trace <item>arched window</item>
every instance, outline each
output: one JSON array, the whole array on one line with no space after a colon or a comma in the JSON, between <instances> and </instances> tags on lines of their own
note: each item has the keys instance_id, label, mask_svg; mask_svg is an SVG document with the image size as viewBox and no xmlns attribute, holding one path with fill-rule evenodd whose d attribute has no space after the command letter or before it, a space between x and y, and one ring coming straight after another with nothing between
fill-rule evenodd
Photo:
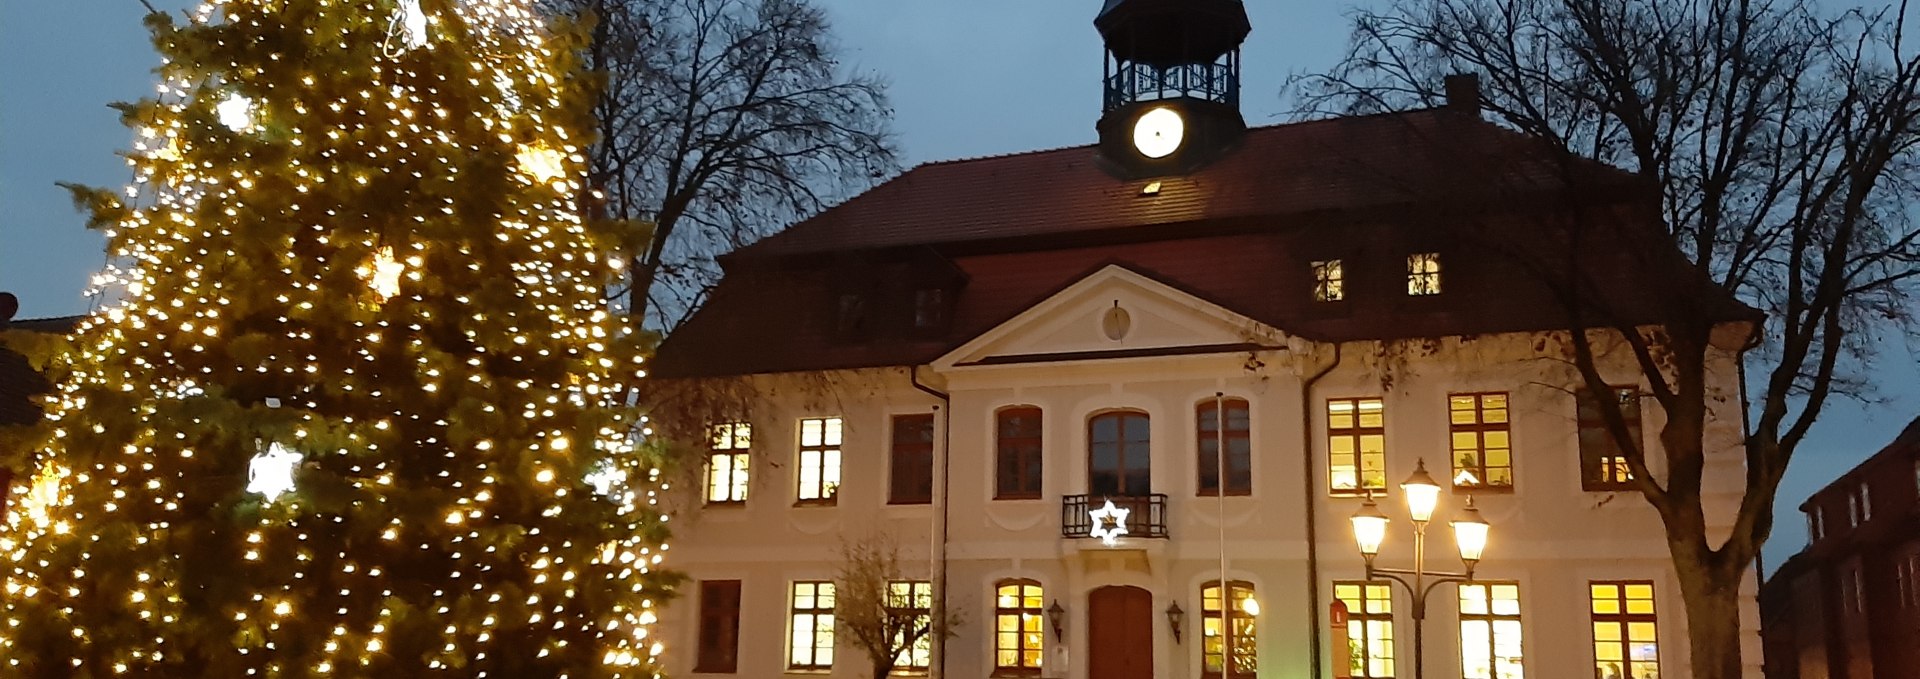
<instances>
[{"instance_id":1,"label":"arched window","mask_svg":"<svg viewBox=\"0 0 1920 679\"><path fill-rule=\"evenodd\" d=\"M996 486L995 499L1039 499L1042 495L1042 434L1043 430L1041 409L1036 407L1010 407L996 412Z\"/></svg>"},{"instance_id":2,"label":"arched window","mask_svg":"<svg viewBox=\"0 0 1920 679\"><path fill-rule=\"evenodd\" d=\"M1236 398L1220 399L1207 399L1196 405L1198 495L1215 497L1220 491L1220 464L1218 452L1223 437L1228 453L1226 459L1226 495L1250 495L1252 491L1250 432L1250 412L1247 400ZM1220 413L1224 409L1225 435L1221 435L1223 420Z\"/></svg>"},{"instance_id":3,"label":"arched window","mask_svg":"<svg viewBox=\"0 0 1920 679\"><path fill-rule=\"evenodd\" d=\"M1218 579L1202 585L1203 677L1220 678L1226 655L1224 650L1229 647L1225 632L1229 628L1223 624L1223 617L1231 618L1232 677L1255 677L1257 669L1257 622L1260 611L1251 582L1231 581L1230 589L1232 603L1229 616L1223 616L1221 588Z\"/></svg>"},{"instance_id":4,"label":"arched window","mask_svg":"<svg viewBox=\"0 0 1920 679\"><path fill-rule=\"evenodd\" d=\"M1040 583L1032 580L1002 580L996 584L994 616L995 626L995 676L1038 676L1041 670L1045 639L1044 627L1043 592Z\"/></svg>"},{"instance_id":5,"label":"arched window","mask_svg":"<svg viewBox=\"0 0 1920 679\"><path fill-rule=\"evenodd\" d=\"M1089 493L1094 497L1147 497L1151 495L1150 448L1150 419L1144 412L1120 411L1096 415L1089 419Z\"/></svg>"}]
</instances>

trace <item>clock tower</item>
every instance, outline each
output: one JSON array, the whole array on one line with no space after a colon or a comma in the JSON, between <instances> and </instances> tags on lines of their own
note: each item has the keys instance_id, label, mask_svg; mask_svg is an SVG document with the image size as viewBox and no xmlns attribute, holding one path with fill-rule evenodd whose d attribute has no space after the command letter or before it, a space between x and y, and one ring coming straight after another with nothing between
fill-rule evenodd
<instances>
[{"instance_id":1,"label":"clock tower","mask_svg":"<svg viewBox=\"0 0 1920 679\"><path fill-rule=\"evenodd\" d=\"M1131 179L1175 175L1192 171L1228 151L1246 129L1240 110L1240 45L1252 30L1242 0L1107 0L1095 21L1106 47L1103 114L1098 123L1100 157L1108 171Z\"/></svg>"}]
</instances>

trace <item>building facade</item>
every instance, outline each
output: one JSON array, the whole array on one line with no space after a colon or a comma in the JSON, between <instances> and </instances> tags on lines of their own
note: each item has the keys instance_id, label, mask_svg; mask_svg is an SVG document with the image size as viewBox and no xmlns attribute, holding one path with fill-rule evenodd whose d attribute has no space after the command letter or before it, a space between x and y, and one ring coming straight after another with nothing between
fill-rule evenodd
<instances>
[{"instance_id":1,"label":"building facade","mask_svg":"<svg viewBox=\"0 0 1920 679\"><path fill-rule=\"evenodd\" d=\"M1808 521L1809 544L1768 578L1761 594L1765 624L1767 677L1773 679L1920 679L1920 591L1920 419L1913 421L1891 444L1813 495L1800 508Z\"/></svg>"},{"instance_id":2,"label":"building facade","mask_svg":"<svg viewBox=\"0 0 1920 679\"><path fill-rule=\"evenodd\" d=\"M707 305L662 345L655 368L661 427L703 448L669 494L677 529L670 564L691 578L661 628L674 676L867 676L869 665L835 622L838 545L888 534L901 548L898 606L912 614L957 614L954 635L902 653L899 673L941 676L1139 679L1386 677L1539 678L1649 679L1688 676L1686 621L1658 515L1640 497L1592 399L1613 399L1640 444L1657 449L1661 417L1628 350L1593 334L1608 394L1587 394L1570 360L1569 310L1545 279L1578 273L1619 325L1652 318L1677 301L1726 321L1715 342L1706 505L1714 526L1730 525L1743 478L1738 364L1754 315L1676 266L1648 191L1627 173L1552 153L1481 119L1473 79L1452 79L1442 108L1247 129L1237 113L1238 44L1248 31L1239 1L1110 0L1097 21L1110 51L1099 144L920 166L808 221L721 258L727 274ZM1422 465L1446 486L1428 560L1456 570L1446 523L1469 498L1494 528L1473 582L1434 589L1418 659L1409 593L1367 575L1348 522L1371 495L1394 521L1379 566L1411 566L1411 530L1398 485ZM1758 630L1758 605L1746 606L1742 623ZM1759 676L1758 633L1745 654Z\"/></svg>"}]
</instances>

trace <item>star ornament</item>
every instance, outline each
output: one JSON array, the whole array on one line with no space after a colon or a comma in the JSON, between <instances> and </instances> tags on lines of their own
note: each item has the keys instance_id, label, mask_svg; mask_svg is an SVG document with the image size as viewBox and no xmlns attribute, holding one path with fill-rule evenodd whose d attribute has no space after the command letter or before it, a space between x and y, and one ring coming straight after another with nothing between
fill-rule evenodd
<instances>
[{"instance_id":1,"label":"star ornament","mask_svg":"<svg viewBox=\"0 0 1920 679\"><path fill-rule=\"evenodd\" d=\"M525 145L515 154L519 172L537 183L550 183L567 175L567 170L565 166L566 154L543 145Z\"/></svg>"},{"instance_id":2,"label":"star ornament","mask_svg":"<svg viewBox=\"0 0 1920 679\"><path fill-rule=\"evenodd\" d=\"M406 270L406 265L396 259L391 247L385 247L378 251L370 263L362 266L356 271L367 280L369 285L382 301L388 300L400 293L400 279Z\"/></svg>"},{"instance_id":3,"label":"star ornament","mask_svg":"<svg viewBox=\"0 0 1920 679\"><path fill-rule=\"evenodd\" d=\"M270 445L267 451L256 455L249 463L247 492L262 494L269 503L295 488L294 473L302 459L302 455L286 448L277 442Z\"/></svg>"},{"instance_id":4,"label":"star ornament","mask_svg":"<svg viewBox=\"0 0 1920 679\"><path fill-rule=\"evenodd\" d=\"M1131 509L1117 507L1109 498L1101 508L1089 512L1089 518L1094 522L1087 536L1102 540L1103 544L1110 547L1116 545L1119 538L1127 534L1126 522Z\"/></svg>"},{"instance_id":5,"label":"star ornament","mask_svg":"<svg viewBox=\"0 0 1920 679\"><path fill-rule=\"evenodd\" d=\"M217 117L223 125L236 132L245 131L253 127L254 123L252 111L253 107L253 101L235 92L216 105L215 109Z\"/></svg>"}]
</instances>

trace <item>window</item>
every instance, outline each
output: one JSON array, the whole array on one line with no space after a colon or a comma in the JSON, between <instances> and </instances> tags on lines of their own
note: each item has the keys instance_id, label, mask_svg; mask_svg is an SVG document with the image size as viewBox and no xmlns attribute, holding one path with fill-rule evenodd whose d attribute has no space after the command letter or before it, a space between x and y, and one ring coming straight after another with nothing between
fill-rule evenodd
<instances>
[{"instance_id":1,"label":"window","mask_svg":"<svg viewBox=\"0 0 1920 679\"><path fill-rule=\"evenodd\" d=\"M1627 463L1625 449L1613 435L1604 417L1601 405L1591 392L1583 392L1577 397L1578 439L1581 458L1582 488L1589 491L1612 491L1633 489L1631 473ZM1637 446L1643 441L1638 393L1633 388L1612 388L1610 396L1625 421L1632 442Z\"/></svg>"},{"instance_id":2,"label":"window","mask_svg":"<svg viewBox=\"0 0 1920 679\"><path fill-rule=\"evenodd\" d=\"M1034 407L1015 407L1001 410L996 415L996 499L1039 499L1042 494L1042 410Z\"/></svg>"},{"instance_id":3,"label":"window","mask_svg":"<svg viewBox=\"0 0 1920 679\"><path fill-rule=\"evenodd\" d=\"M1861 512L1860 497L1856 494L1849 494L1847 498L1848 500L1848 511L1849 527L1857 527L1861 521Z\"/></svg>"},{"instance_id":4,"label":"window","mask_svg":"<svg viewBox=\"0 0 1920 679\"><path fill-rule=\"evenodd\" d=\"M1459 594L1463 679L1524 679L1521 613L1517 582L1474 582L1458 585Z\"/></svg>"},{"instance_id":5,"label":"window","mask_svg":"<svg viewBox=\"0 0 1920 679\"><path fill-rule=\"evenodd\" d=\"M1905 593L1903 601L1906 605L1916 608L1920 608L1920 547L1907 554L1904 565L1905 571Z\"/></svg>"},{"instance_id":6,"label":"window","mask_svg":"<svg viewBox=\"0 0 1920 679\"><path fill-rule=\"evenodd\" d=\"M1861 481L1859 488L1859 493L1861 509L1861 522L1871 521L1872 516L1872 503L1870 489L1870 484L1865 481Z\"/></svg>"},{"instance_id":7,"label":"window","mask_svg":"<svg viewBox=\"0 0 1920 679\"><path fill-rule=\"evenodd\" d=\"M1244 399L1228 398L1218 402L1210 398L1197 405L1196 412L1199 459L1197 463L1199 496L1217 496L1220 492L1220 461L1218 450L1222 439L1220 432L1221 420L1220 405L1224 405L1225 442L1228 452L1226 459L1226 495L1251 495L1252 489L1249 404Z\"/></svg>"},{"instance_id":8,"label":"window","mask_svg":"<svg viewBox=\"0 0 1920 679\"><path fill-rule=\"evenodd\" d=\"M1344 299L1344 278L1342 260L1335 259L1311 262L1315 281L1314 292L1314 299L1321 302L1340 301Z\"/></svg>"},{"instance_id":9,"label":"window","mask_svg":"<svg viewBox=\"0 0 1920 679\"><path fill-rule=\"evenodd\" d=\"M1408 256L1408 266L1407 293L1412 296L1435 295L1441 293L1441 274L1439 253L1421 253Z\"/></svg>"},{"instance_id":10,"label":"window","mask_svg":"<svg viewBox=\"0 0 1920 679\"><path fill-rule=\"evenodd\" d=\"M889 504L928 504L932 502L933 476L934 418L932 414L898 415L892 418L893 431Z\"/></svg>"},{"instance_id":11,"label":"window","mask_svg":"<svg viewBox=\"0 0 1920 679\"><path fill-rule=\"evenodd\" d=\"M925 581L896 581L888 583L888 615L899 623L891 626L897 631L892 645L902 648L894 663L896 671L925 672L930 666L932 637L935 632L931 629L932 584Z\"/></svg>"},{"instance_id":12,"label":"window","mask_svg":"<svg viewBox=\"0 0 1920 679\"><path fill-rule=\"evenodd\" d=\"M837 298L835 324L836 336L841 339L861 339L865 334L867 322L867 305L865 296L855 293L842 293Z\"/></svg>"},{"instance_id":13,"label":"window","mask_svg":"<svg viewBox=\"0 0 1920 679\"><path fill-rule=\"evenodd\" d=\"M840 481L843 422L841 418L805 418L801 422L798 501L804 504L835 504Z\"/></svg>"},{"instance_id":14,"label":"window","mask_svg":"<svg viewBox=\"0 0 1920 679\"><path fill-rule=\"evenodd\" d=\"M1044 653L1043 610L1043 591L1040 583L1030 580L1008 580L996 584L995 615L995 676L1039 676Z\"/></svg>"},{"instance_id":15,"label":"window","mask_svg":"<svg viewBox=\"0 0 1920 679\"><path fill-rule=\"evenodd\" d=\"M1808 512L1808 519L1810 540L1816 541L1824 538L1823 513L1820 507L1815 506Z\"/></svg>"},{"instance_id":16,"label":"window","mask_svg":"<svg viewBox=\"0 0 1920 679\"><path fill-rule=\"evenodd\" d=\"M947 314L946 292L939 288L924 288L916 291L914 299L914 329L919 330L938 330L945 327Z\"/></svg>"},{"instance_id":17,"label":"window","mask_svg":"<svg viewBox=\"0 0 1920 679\"><path fill-rule=\"evenodd\" d=\"M1512 489L1513 483L1507 393L1483 393L1479 394L1454 394L1449 397L1451 442L1453 465L1453 486L1473 488Z\"/></svg>"},{"instance_id":18,"label":"window","mask_svg":"<svg viewBox=\"0 0 1920 679\"><path fill-rule=\"evenodd\" d=\"M699 591L699 620L697 657L694 671L706 673L732 673L737 671L739 618L740 608L740 581L736 580L701 581Z\"/></svg>"},{"instance_id":19,"label":"window","mask_svg":"<svg viewBox=\"0 0 1920 679\"><path fill-rule=\"evenodd\" d=\"M1232 581L1229 588L1231 595L1231 644L1232 652L1231 677L1254 677L1257 671L1257 649L1256 622L1259 609L1251 582ZM1221 678L1224 655L1223 651L1227 646L1223 633L1227 628L1223 625L1221 588L1218 580L1203 584L1202 590L1203 677Z\"/></svg>"},{"instance_id":20,"label":"window","mask_svg":"<svg viewBox=\"0 0 1920 679\"><path fill-rule=\"evenodd\" d=\"M1094 497L1147 497L1151 495L1150 446L1150 419L1145 413L1123 411L1098 414L1089 420L1089 493Z\"/></svg>"},{"instance_id":21,"label":"window","mask_svg":"<svg viewBox=\"0 0 1920 679\"><path fill-rule=\"evenodd\" d=\"M1351 676L1355 679L1389 679L1394 676L1392 593L1389 583L1384 581L1356 582L1335 582L1335 598L1344 603L1348 610L1348 639Z\"/></svg>"},{"instance_id":22,"label":"window","mask_svg":"<svg viewBox=\"0 0 1920 679\"><path fill-rule=\"evenodd\" d=\"M1850 568L1848 578L1851 584L1851 595L1848 602L1855 614L1864 616L1866 609L1863 576L1863 569L1857 562Z\"/></svg>"},{"instance_id":23,"label":"window","mask_svg":"<svg viewBox=\"0 0 1920 679\"><path fill-rule=\"evenodd\" d=\"M1659 675L1657 620L1652 582L1648 581L1603 581L1590 583L1590 606L1593 635L1596 679L1657 679Z\"/></svg>"},{"instance_id":24,"label":"window","mask_svg":"<svg viewBox=\"0 0 1920 679\"><path fill-rule=\"evenodd\" d=\"M1327 400L1330 490L1333 495L1355 495L1373 491L1386 491L1384 453L1384 412L1382 399L1377 398Z\"/></svg>"},{"instance_id":25,"label":"window","mask_svg":"<svg viewBox=\"0 0 1920 679\"><path fill-rule=\"evenodd\" d=\"M751 442L751 426L747 423L727 423L714 426L711 431L710 451L708 457L706 490L705 499L708 504L737 504L746 502L749 485L748 465Z\"/></svg>"},{"instance_id":26,"label":"window","mask_svg":"<svg viewBox=\"0 0 1920 679\"><path fill-rule=\"evenodd\" d=\"M833 582L813 581L793 582L791 596L789 669L810 670L827 670L832 668L834 656L834 633L835 621L834 610L835 586Z\"/></svg>"}]
</instances>

